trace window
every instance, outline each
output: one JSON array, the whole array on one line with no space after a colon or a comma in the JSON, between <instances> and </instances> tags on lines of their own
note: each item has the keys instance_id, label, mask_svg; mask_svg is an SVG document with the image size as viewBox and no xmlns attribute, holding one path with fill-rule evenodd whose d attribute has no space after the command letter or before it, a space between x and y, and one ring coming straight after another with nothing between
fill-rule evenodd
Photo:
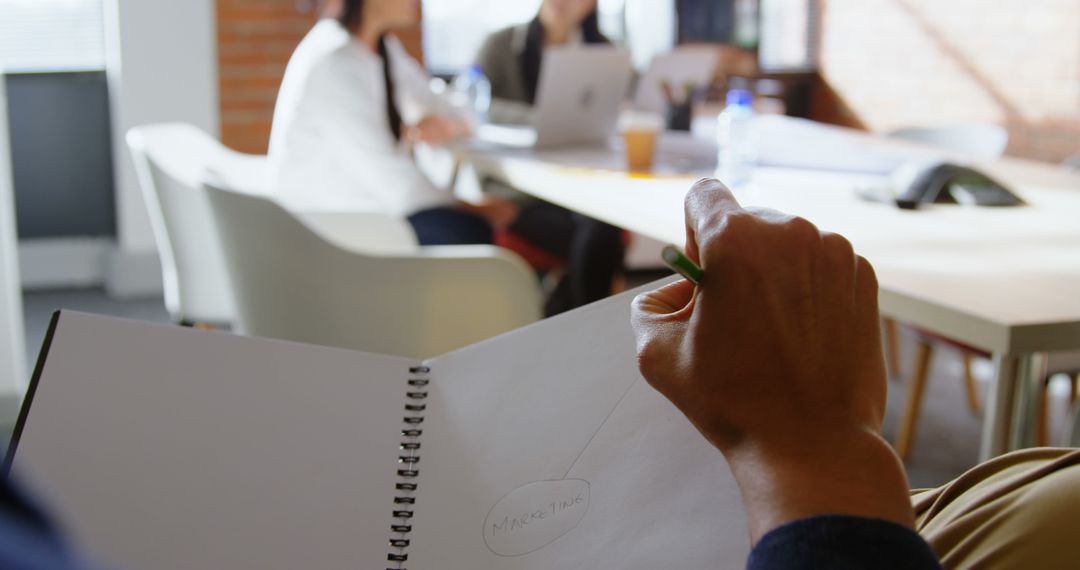
<instances>
[{"instance_id":1,"label":"window","mask_svg":"<svg viewBox=\"0 0 1080 570\"><path fill-rule=\"evenodd\" d=\"M761 0L761 34L759 50L759 64L764 71L800 71L814 69L816 61L816 22L817 12L815 0Z\"/></svg>"},{"instance_id":2,"label":"window","mask_svg":"<svg viewBox=\"0 0 1080 570\"><path fill-rule=\"evenodd\" d=\"M473 62L483 42L490 33L505 27L527 21L537 14L540 0L424 0L424 42L425 60L429 69L438 73L455 73L465 68Z\"/></svg>"},{"instance_id":3,"label":"window","mask_svg":"<svg viewBox=\"0 0 1080 570\"><path fill-rule=\"evenodd\" d=\"M105 62L102 0L0 0L0 66L11 72L31 72L97 70L104 69Z\"/></svg>"},{"instance_id":4,"label":"window","mask_svg":"<svg viewBox=\"0 0 1080 570\"><path fill-rule=\"evenodd\" d=\"M425 60L429 69L436 73L453 74L465 68L473 62L483 42L490 33L509 26L529 21L538 13L541 0L423 0L424 42ZM602 31L614 41L621 41L626 37L623 15L625 0L600 0L598 6Z\"/></svg>"}]
</instances>

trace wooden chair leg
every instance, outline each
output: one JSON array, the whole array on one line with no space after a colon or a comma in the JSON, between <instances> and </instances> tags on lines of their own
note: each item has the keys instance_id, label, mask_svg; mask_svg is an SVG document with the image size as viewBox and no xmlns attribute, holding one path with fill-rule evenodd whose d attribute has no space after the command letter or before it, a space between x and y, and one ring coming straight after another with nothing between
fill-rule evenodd
<instances>
[{"instance_id":1,"label":"wooden chair leg","mask_svg":"<svg viewBox=\"0 0 1080 570\"><path fill-rule=\"evenodd\" d=\"M884 332L883 330L887 371L890 378L898 378L900 374L899 357L899 342L897 324L895 320L890 318L884 318Z\"/></svg>"},{"instance_id":2,"label":"wooden chair leg","mask_svg":"<svg viewBox=\"0 0 1080 570\"><path fill-rule=\"evenodd\" d=\"M963 352L962 357L964 379L969 408L976 415L981 412L981 408L978 397L976 382L972 373L972 355L967 352Z\"/></svg>"},{"instance_id":3,"label":"wooden chair leg","mask_svg":"<svg viewBox=\"0 0 1080 570\"><path fill-rule=\"evenodd\" d=\"M916 363L910 380L905 407L898 430L895 444L896 450L901 459L906 460L910 453L921 408L921 403L933 353L933 347L928 341L920 340L917 347Z\"/></svg>"}]
</instances>

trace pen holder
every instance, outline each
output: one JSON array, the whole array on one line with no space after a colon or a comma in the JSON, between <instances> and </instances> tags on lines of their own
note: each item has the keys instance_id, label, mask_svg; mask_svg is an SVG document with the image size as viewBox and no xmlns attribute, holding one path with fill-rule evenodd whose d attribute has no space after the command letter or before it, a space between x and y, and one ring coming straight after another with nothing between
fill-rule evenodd
<instances>
[{"instance_id":1,"label":"pen holder","mask_svg":"<svg viewBox=\"0 0 1080 570\"><path fill-rule=\"evenodd\" d=\"M668 130L681 131L691 131L692 112L693 108L691 102L687 102L680 104L668 104L667 125Z\"/></svg>"}]
</instances>

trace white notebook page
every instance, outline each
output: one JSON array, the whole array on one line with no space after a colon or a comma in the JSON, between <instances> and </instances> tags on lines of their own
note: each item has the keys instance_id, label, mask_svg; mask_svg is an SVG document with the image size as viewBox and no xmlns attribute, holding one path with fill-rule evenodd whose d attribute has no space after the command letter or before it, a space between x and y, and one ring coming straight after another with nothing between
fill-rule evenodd
<instances>
[{"instance_id":1,"label":"white notebook page","mask_svg":"<svg viewBox=\"0 0 1080 570\"><path fill-rule=\"evenodd\" d=\"M65 312L62 316L14 460L14 473L44 496L78 546L114 567L163 570L203 568L385 568L398 448L408 367L414 363L407 359L139 323Z\"/></svg>"},{"instance_id":2,"label":"white notebook page","mask_svg":"<svg viewBox=\"0 0 1080 570\"><path fill-rule=\"evenodd\" d=\"M740 499L725 462L677 410L642 379L636 369L629 310L632 292L434 360L413 532L407 567L411 570L450 568L491 569L607 568L648 569L667 567L714 569L743 567L749 546Z\"/></svg>"}]
</instances>

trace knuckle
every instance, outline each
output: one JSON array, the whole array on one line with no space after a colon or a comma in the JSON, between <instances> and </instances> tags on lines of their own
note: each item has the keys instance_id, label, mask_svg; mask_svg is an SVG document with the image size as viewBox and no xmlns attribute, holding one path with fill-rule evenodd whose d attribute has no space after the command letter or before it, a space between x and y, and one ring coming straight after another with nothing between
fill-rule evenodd
<instances>
[{"instance_id":1,"label":"knuckle","mask_svg":"<svg viewBox=\"0 0 1080 570\"><path fill-rule=\"evenodd\" d=\"M753 239L756 223L755 219L751 214L741 211L735 212L717 212L710 216L699 235L698 245L701 258L709 260L729 259L746 251L742 245Z\"/></svg>"},{"instance_id":2,"label":"knuckle","mask_svg":"<svg viewBox=\"0 0 1080 570\"><path fill-rule=\"evenodd\" d=\"M718 209L717 202L720 196L728 192L727 186L715 178L702 178L692 185L690 189L686 194L684 200L684 206L686 211L700 217L704 217Z\"/></svg>"},{"instance_id":3,"label":"knuckle","mask_svg":"<svg viewBox=\"0 0 1080 570\"><path fill-rule=\"evenodd\" d=\"M790 233L798 239L803 240L814 240L816 241L821 239L821 233L815 225L807 219L800 216L791 216L786 220L785 225Z\"/></svg>"},{"instance_id":4,"label":"knuckle","mask_svg":"<svg viewBox=\"0 0 1080 570\"><path fill-rule=\"evenodd\" d=\"M822 239L825 245L827 252L841 259L848 258L854 259L855 255L853 246L847 238L839 234L827 232L825 232Z\"/></svg>"},{"instance_id":5,"label":"knuckle","mask_svg":"<svg viewBox=\"0 0 1080 570\"><path fill-rule=\"evenodd\" d=\"M868 260L861 256L857 256L857 268L859 277L866 282L868 286L872 286L875 290L878 286L878 281L874 267Z\"/></svg>"}]
</instances>

